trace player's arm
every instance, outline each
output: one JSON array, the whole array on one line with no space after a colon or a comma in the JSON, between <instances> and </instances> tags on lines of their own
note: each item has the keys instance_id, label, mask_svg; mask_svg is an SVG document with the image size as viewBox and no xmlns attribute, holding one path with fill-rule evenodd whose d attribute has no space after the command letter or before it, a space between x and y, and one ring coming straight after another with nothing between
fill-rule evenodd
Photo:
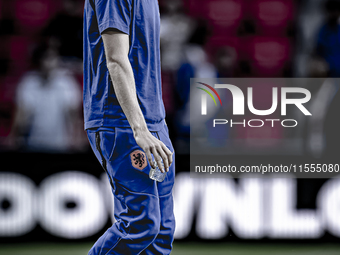
<instances>
[{"instance_id":1,"label":"player's arm","mask_svg":"<svg viewBox=\"0 0 340 255\"><path fill-rule=\"evenodd\" d=\"M102 33L108 69L110 74L115 93L125 115L133 131L134 137L137 143L145 152L149 162L153 168L155 167L152 163L151 153L153 154L156 161L162 172L161 165L161 159L162 159L167 172L172 162L172 152L159 140L150 133L148 129L137 99L136 88L133 71L128 57L129 47L129 35L115 30L107 30Z\"/></svg>"}]
</instances>

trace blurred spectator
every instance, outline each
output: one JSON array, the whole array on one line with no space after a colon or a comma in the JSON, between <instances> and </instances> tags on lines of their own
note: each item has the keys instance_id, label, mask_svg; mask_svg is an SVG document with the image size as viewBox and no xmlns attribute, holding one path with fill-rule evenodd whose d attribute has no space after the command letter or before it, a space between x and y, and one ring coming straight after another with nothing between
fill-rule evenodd
<instances>
[{"instance_id":1,"label":"blurred spectator","mask_svg":"<svg viewBox=\"0 0 340 255\"><path fill-rule=\"evenodd\" d=\"M217 72L215 67L209 61L208 56L205 51L204 48L210 32L209 28L205 22L199 21L195 30L188 43L183 49L183 54L182 64L177 73L177 82L175 90L176 96L176 102L177 110L174 123L177 137L175 144L178 153L183 154L189 154L190 123L190 105L189 103L190 93L195 93L197 90L190 90L190 78L216 78Z\"/></svg>"},{"instance_id":2,"label":"blurred spectator","mask_svg":"<svg viewBox=\"0 0 340 255\"><path fill-rule=\"evenodd\" d=\"M177 81L176 90L178 98L178 105L180 109L187 103L189 99L190 87L190 78L209 78L216 77L216 70L214 66L208 61L208 56L204 50L204 46L208 38L209 34L209 28L205 22L201 21L198 24L187 45L183 48L182 57L182 63L177 73Z\"/></svg>"},{"instance_id":3,"label":"blurred spectator","mask_svg":"<svg viewBox=\"0 0 340 255\"><path fill-rule=\"evenodd\" d=\"M216 52L214 58L214 64L217 70L217 77L222 78L228 77L232 77L234 73L234 71L236 64L237 58L237 54L234 48L227 46L223 47L220 47Z\"/></svg>"},{"instance_id":4,"label":"blurred spectator","mask_svg":"<svg viewBox=\"0 0 340 255\"><path fill-rule=\"evenodd\" d=\"M334 77L340 77L340 27L339 23L340 11L340 0L328 0L325 5L325 7L327 14L327 19L325 24L321 28L318 34L316 50L316 54L327 62L329 69L329 76Z\"/></svg>"},{"instance_id":5,"label":"blurred spectator","mask_svg":"<svg viewBox=\"0 0 340 255\"><path fill-rule=\"evenodd\" d=\"M338 122L334 119L336 116L335 112L335 108L339 103L337 99L339 98L338 94L339 86L337 80L331 79L326 79L323 83L319 90L313 93L313 97L314 99L310 106L310 110L313 114L309 119L308 146L309 152L315 157L321 157L326 147L328 148L331 141L329 138L334 135L334 138L339 137L333 132L335 131L332 127L331 123L333 120L333 126L336 127ZM328 141L325 140L326 136L327 136ZM330 116L330 112L332 112Z\"/></svg>"},{"instance_id":6,"label":"blurred spectator","mask_svg":"<svg viewBox=\"0 0 340 255\"><path fill-rule=\"evenodd\" d=\"M182 53L183 47L188 40L191 34L194 27L194 21L183 13L183 4L182 0L173 0L169 1L165 1L162 6L161 33L162 69L164 72L169 70L173 71L178 70L181 63L182 57Z\"/></svg>"},{"instance_id":7,"label":"blurred spectator","mask_svg":"<svg viewBox=\"0 0 340 255\"><path fill-rule=\"evenodd\" d=\"M45 45L41 45L34 50L32 61L37 70L26 73L17 88L16 103L17 108L12 129L11 137L16 145L32 151L47 152L67 152L75 145L77 137L77 124L80 123L79 119L79 115L81 103L81 93L77 83L70 73L58 67L59 57L56 51L50 48Z\"/></svg>"},{"instance_id":8,"label":"blurred spectator","mask_svg":"<svg viewBox=\"0 0 340 255\"><path fill-rule=\"evenodd\" d=\"M170 130L170 135L175 133L173 122L173 115L175 114L174 89L176 77L176 73L181 64L183 49L191 34L194 27L194 21L184 13L183 0L172 0L170 1L160 1L161 19L161 30L160 34L161 40L162 73L163 99L167 114L167 120Z\"/></svg>"},{"instance_id":9,"label":"blurred spectator","mask_svg":"<svg viewBox=\"0 0 340 255\"><path fill-rule=\"evenodd\" d=\"M313 71L319 64L311 58L311 54L315 54L316 44L317 44L316 40L319 30L321 26L325 21L324 12L323 13L324 8L325 0L316 0L312 1L300 1L297 6L296 11L294 24L297 32L293 35L295 40L294 45L294 60L292 68L293 75L297 77L302 77L319 76L320 74L315 75ZM321 74L322 78L326 75ZM325 68L324 64L320 64Z\"/></svg>"},{"instance_id":10,"label":"blurred spectator","mask_svg":"<svg viewBox=\"0 0 340 255\"><path fill-rule=\"evenodd\" d=\"M52 45L58 48L61 56L67 60L71 60L75 58L81 60L83 52L82 49L82 30L83 26L82 11L82 6L80 1L74 0L63 0L63 11L56 15L51 21L48 25L43 32L43 35L50 37Z\"/></svg>"}]
</instances>

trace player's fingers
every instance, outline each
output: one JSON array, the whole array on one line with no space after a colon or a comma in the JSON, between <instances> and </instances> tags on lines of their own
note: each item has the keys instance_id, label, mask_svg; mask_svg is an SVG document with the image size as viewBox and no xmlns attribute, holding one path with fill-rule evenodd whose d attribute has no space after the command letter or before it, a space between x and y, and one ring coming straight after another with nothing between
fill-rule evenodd
<instances>
[{"instance_id":1,"label":"player's fingers","mask_svg":"<svg viewBox=\"0 0 340 255\"><path fill-rule=\"evenodd\" d=\"M170 171L169 170L168 156L166 154L163 150L163 148L160 144L157 148L157 150L159 154L163 160L164 167L166 172Z\"/></svg>"},{"instance_id":2,"label":"player's fingers","mask_svg":"<svg viewBox=\"0 0 340 255\"><path fill-rule=\"evenodd\" d=\"M162 148L165 153L166 153L169 165L169 167L170 167L173 161L173 153L166 147L164 143L162 143Z\"/></svg>"},{"instance_id":3,"label":"player's fingers","mask_svg":"<svg viewBox=\"0 0 340 255\"><path fill-rule=\"evenodd\" d=\"M157 164L161 172L164 173L164 171L162 163L162 159L157 150L155 146L151 148L151 153L152 153Z\"/></svg>"},{"instance_id":4,"label":"player's fingers","mask_svg":"<svg viewBox=\"0 0 340 255\"><path fill-rule=\"evenodd\" d=\"M156 168L156 167L153 162L151 154L150 149L146 149L144 150L146 155L151 167L154 169Z\"/></svg>"}]
</instances>

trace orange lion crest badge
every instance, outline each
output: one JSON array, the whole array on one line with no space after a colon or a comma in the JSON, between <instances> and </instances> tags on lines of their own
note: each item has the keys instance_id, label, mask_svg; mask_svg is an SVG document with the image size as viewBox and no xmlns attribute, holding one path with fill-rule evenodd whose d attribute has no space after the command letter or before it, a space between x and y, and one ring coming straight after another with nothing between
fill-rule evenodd
<instances>
[{"instance_id":1,"label":"orange lion crest badge","mask_svg":"<svg viewBox=\"0 0 340 255\"><path fill-rule=\"evenodd\" d=\"M130 154L131 162L133 166L133 167L139 170L142 170L148 165L146 156L144 152L140 150L135 150Z\"/></svg>"}]
</instances>

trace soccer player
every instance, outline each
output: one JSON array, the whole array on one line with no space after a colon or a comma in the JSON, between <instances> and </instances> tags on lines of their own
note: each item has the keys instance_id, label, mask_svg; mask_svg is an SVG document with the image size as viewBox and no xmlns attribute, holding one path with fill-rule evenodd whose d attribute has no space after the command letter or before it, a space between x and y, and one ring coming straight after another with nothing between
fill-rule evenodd
<instances>
[{"instance_id":1,"label":"soccer player","mask_svg":"<svg viewBox=\"0 0 340 255\"><path fill-rule=\"evenodd\" d=\"M89 255L108 254L170 254L172 246L175 223L173 207L172 189L175 175L173 150L165 120L165 113L162 97L161 87L160 46L159 42L160 26L159 6L157 0L85 0L84 12L84 110L85 126L90 144L96 156L100 161L108 176L114 196L114 210L116 221L98 240L90 250ZM154 160L163 172L167 172L163 182L158 182L149 178L149 170L155 167Z\"/></svg>"}]
</instances>

